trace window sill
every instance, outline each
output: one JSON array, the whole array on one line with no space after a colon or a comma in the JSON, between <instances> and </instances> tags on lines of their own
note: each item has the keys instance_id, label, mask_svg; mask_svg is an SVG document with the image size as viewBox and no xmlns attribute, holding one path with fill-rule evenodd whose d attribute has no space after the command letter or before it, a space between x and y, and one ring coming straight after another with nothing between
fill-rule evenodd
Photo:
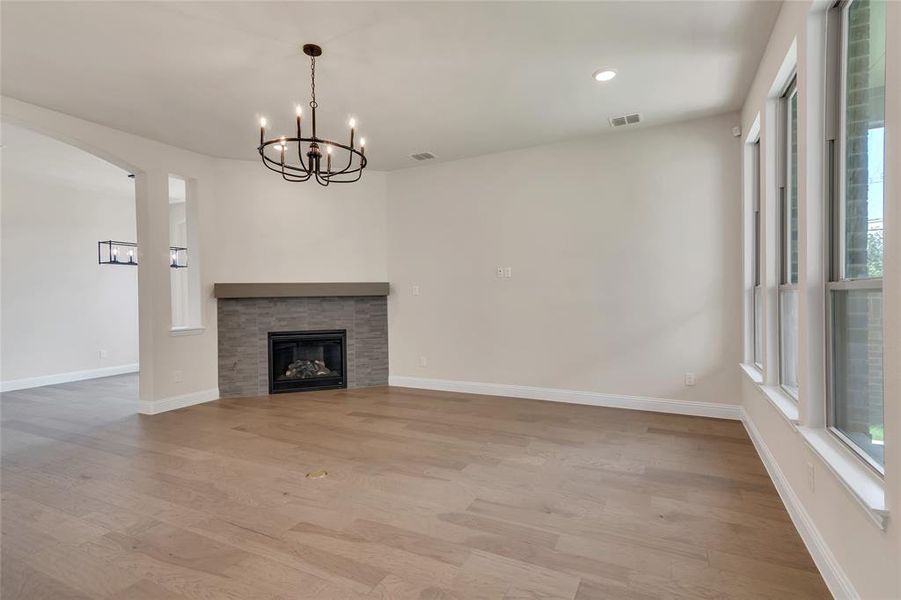
<instances>
[{"instance_id":1,"label":"window sill","mask_svg":"<svg viewBox=\"0 0 901 600\"><path fill-rule=\"evenodd\" d=\"M886 508L884 481L838 440L826 430L798 427L799 432L810 449L817 455L864 509L868 515L881 529L885 530L889 519L889 512Z\"/></svg>"},{"instance_id":2,"label":"window sill","mask_svg":"<svg viewBox=\"0 0 901 600\"><path fill-rule=\"evenodd\" d=\"M755 366L742 363L741 367L746 376L753 382L767 399L802 437L805 443L820 459L878 527L885 531L889 518L889 512L886 508L885 497L884 480L864 463L828 431L824 429L815 429L799 425L799 407L780 386L764 386L762 373Z\"/></svg>"},{"instance_id":3,"label":"window sill","mask_svg":"<svg viewBox=\"0 0 901 600\"><path fill-rule=\"evenodd\" d=\"M770 402L792 425L797 426L799 423L799 411L797 403L794 399L779 386L769 386L759 385L760 389Z\"/></svg>"},{"instance_id":4,"label":"window sill","mask_svg":"<svg viewBox=\"0 0 901 600\"><path fill-rule=\"evenodd\" d=\"M174 337L181 336L202 335L205 331L205 327L201 326L194 327L172 327L169 331L169 335Z\"/></svg>"},{"instance_id":5,"label":"window sill","mask_svg":"<svg viewBox=\"0 0 901 600\"><path fill-rule=\"evenodd\" d=\"M746 363L740 363L740 367L748 378L755 384L760 385L763 383L763 375L761 371L754 365Z\"/></svg>"},{"instance_id":6,"label":"window sill","mask_svg":"<svg viewBox=\"0 0 901 600\"><path fill-rule=\"evenodd\" d=\"M797 402L783 389L779 386L769 386L763 384L763 374L756 366L745 363L740 363L740 366L746 375L758 388L767 399L778 411L793 427L797 427L799 423L799 410Z\"/></svg>"}]
</instances>

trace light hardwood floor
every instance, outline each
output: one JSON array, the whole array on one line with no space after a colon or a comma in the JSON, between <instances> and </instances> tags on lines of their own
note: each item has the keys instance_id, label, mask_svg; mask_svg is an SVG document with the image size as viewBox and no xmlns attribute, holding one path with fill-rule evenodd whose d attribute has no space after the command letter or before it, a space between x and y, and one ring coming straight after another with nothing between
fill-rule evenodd
<instances>
[{"instance_id":1,"label":"light hardwood floor","mask_svg":"<svg viewBox=\"0 0 901 600\"><path fill-rule=\"evenodd\" d=\"M789 598L828 597L827 591L741 425L737 422L513 399L389 388L310 393L220 401L150 417L134 415L136 377L128 376L2 394L2 599L100 598L122 600L177 599L518 599ZM325 479L307 479L306 472L327 469Z\"/></svg>"}]
</instances>

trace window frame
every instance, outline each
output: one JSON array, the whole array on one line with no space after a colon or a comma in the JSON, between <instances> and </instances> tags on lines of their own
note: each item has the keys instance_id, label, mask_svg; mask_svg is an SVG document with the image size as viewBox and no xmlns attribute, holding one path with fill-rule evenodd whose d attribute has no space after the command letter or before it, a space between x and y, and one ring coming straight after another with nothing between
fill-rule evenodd
<instances>
[{"instance_id":1,"label":"window frame","mask_svg":"<svg viewBox=\"0 0 901 600\"><path fill-rule=\"evenodd\" d=\"M883 277L847 278L845 261L846 249L845 221L846 187L846 141L847 64L849 11L855 0L839 0L830 8L827 23L826 58L827 63L826 120L827 229L826 236L825 329L826 338L825 391L826 429L848 449L881 478L885 477L885 468L835 425L835 369L834 292L838 291L883 289Z\"/></svg>"},{"instance_id":2,"label":"window frame","mask_svg":"<svg viewBox=\"0 0 901 600\"><path fill-rule=\"evenodd\" d=\"M797 73L793 73L779 99L779 140L778 165L779 205L777 210L778 256L778 266L779 280L777 288L777 325L779 354L778 367L778 380L780 388L794 401L798 402L799 390L785 384L785 360L784 343L786 330L784 326L783 305L782 299L785 292L793 292L798 293L799 285L791 281L793 275L797 275L791 269L790 243L791 239L790 224L790 202L789 195L792 174L791 135L792 118L791 113L791 103L793 98L798 101ZM795 342L798 346L799 331L795 331ZM799 200L799 194L797 190L795 195Z\"/></svg>"},{"instance_id":3,"label":"window frame","mask_svg":"<svg viewBox=\"0 0 901 600\"><path fill-rule=\"evenodd\" d=\"M752 335L751 356L751 361L762 374L764 367L763 362L763 340L759 334L763 329L763 322L758 323L758 318L762 321L763 317L762 313L758 316L759 305L763 298L762 263L762 242L763 226L761 212L762 197L761 199L762 186L761 143L759 138L751 144L752 197L751 216L753 220L752 253L753 267L753 277L751 289L751 331Z\"/></svg>"}]
</instances>

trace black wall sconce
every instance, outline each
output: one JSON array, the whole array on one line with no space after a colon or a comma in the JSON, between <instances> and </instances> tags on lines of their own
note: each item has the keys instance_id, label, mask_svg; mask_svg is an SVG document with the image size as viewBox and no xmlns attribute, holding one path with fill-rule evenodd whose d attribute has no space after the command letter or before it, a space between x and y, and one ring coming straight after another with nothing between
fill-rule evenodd
<instances>
[{"instance_id":1,"label":"black wall sconce","mask_svg":"<svg viewBox=\"0 0 901 600\"><path fill-rule=\"evenodd\" d=\"M126 242L120 241L109 240L98 242L98 264L134 266L138 266L137 244L133 242ZM183 247L169 247L170 252L169 263L171 268L185 268L188 266L187 259L187 248Z\"/></svg>"},{"instance_id":2,"label":"black wall sconce","mask_svg":"<svg viewBox=\"0 0 901 600\"><path fill-rule=\"evenodd\" d=\"M137 251L137 243L109 240L98 242L98 264L130 265L135 266L138 264Z\"/></svg>"},{"instance_id":3,"label":"black wall sconce","mask_svg":"<svg viewBox=\"0 0 901 600\"><path fill-rule=\"evenodd\" d=\"M188 266L187 261L187 247L170 247L170 268L185 268Z\"/></svg>"}]
</instances>

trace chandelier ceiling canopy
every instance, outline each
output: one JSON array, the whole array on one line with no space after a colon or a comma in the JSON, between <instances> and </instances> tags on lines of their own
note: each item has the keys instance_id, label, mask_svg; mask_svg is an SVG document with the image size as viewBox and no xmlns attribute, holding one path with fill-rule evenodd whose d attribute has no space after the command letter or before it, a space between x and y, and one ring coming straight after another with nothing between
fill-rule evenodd
<instances>
[{"instance_id":1,"label":"chandelier ceiling canopy","mask_svg":"<svg viewBox=\"0 0 901 600\"><path fill-rule=\"evenodd\" d=\"M315 81L316 58L322 55L322 48L314 44L304 44L303 53L310 57L311 67L310 136L304 137L302 127L304 121L301 106L296 106L296 137L282 136L266 140L267 123L265 118L260 119L260 143L258 149L262 162L267 168L280 174L286 181L301 182L313 179L322 186L327 186L331 183L352 183L359 180L367 163L365 152L365 138L360 138L358 145L355 140L356 124L354 118L349 121L350 133L349 142L345 144L319 136L317 132L316 111L317 107Z\"/></svg>"}]
</instances>

